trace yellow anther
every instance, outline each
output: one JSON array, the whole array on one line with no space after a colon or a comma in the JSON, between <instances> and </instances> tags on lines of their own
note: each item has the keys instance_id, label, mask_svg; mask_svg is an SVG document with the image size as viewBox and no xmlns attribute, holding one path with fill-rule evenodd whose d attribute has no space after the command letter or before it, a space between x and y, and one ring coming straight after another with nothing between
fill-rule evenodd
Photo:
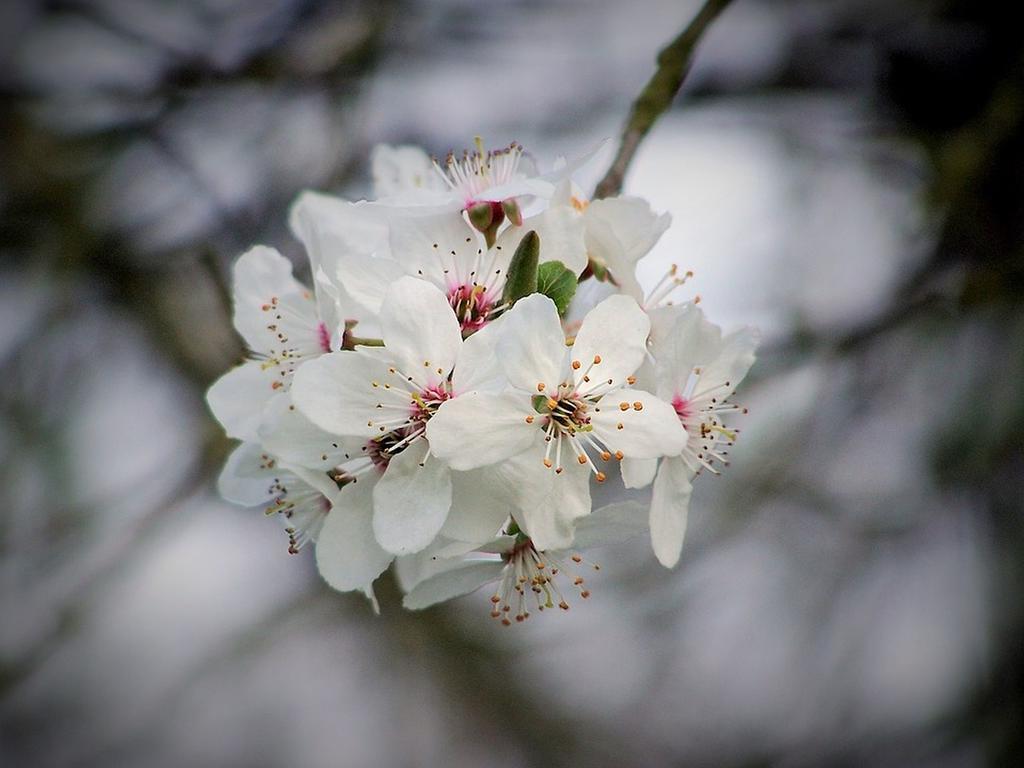
<instances>
[{"instance_id":1,"label":"yellow anther","mask_svg":"<svg viewBox=\"0 0 1024 768\"><path fill-rule=\"evenodd\" d=\"M620 411L626 411L628 410L630 406L628 402L624 401L619 404Z\"/></svg>"},{"instance_id":2,"label":"yellow anther","mask_svg":"<svg viewBox=\"0 0 1024 768\"><path fill-rule=\"evenodd\" d=\"M635 411L641 411L643 408L643 403L640 401L635 401L632 406Z\"/></svg>"}]
</instances>

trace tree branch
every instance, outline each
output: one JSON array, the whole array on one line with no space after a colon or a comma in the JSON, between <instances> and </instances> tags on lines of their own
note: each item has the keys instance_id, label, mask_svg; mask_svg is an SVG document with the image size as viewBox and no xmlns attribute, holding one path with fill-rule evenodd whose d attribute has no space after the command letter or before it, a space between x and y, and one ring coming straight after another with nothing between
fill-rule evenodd
<instances>
[{"instance_id":1,"label":"tree branch","mask_svg":"<svg viewBox=\"0 0 1024 768\"><path fill-rule=\"evenodd\" d=\"M657 60L658 68L633 104L630 115L624 127L617 154L607 173L596 186L594 197L601 198L620 194L628 167L641 142L658 118L668 109L690 69L694 52L703 35L714 20L732 0L706 0L700 10L683 31L658 54Z\"/></svg>"}]
</instances>

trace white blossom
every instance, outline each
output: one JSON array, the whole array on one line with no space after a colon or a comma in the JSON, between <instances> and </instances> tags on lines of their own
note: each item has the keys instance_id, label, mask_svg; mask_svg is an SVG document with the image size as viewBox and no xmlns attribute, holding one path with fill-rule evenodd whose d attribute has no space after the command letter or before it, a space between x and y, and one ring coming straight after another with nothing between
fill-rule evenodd
<instances>
[{"instance_id":1,"label":"white blossom","mask_svg":"<svg viewBox=\"0 0 1024 768\"><path fill-rule=\"evenodd\" d=\"M287 395L295 371L303 364L328 352L340 343L340 333L334 300L320 280L314 293L293 278L291 262L271 248L256 246L238 259L234 267L234 324L250 351L250 360L223 375L207 392L207 402L229 436L255 442L264 410L274 398Z\"/></svg>"},{"instance_id":2,"label":"white blossom","mask_svg":"<svg viewBox=\"0 0 1024 768\"><path fill-rule=\"evenodd\" d=\"M601 570L597 564L584 560L580 551L622 542L646 531L642 506L636 501L615 503L597 510L578 524L570 547L560 550L542 550L525 534L514 529L467 554L447 559L433 557L432 566L425 576L410 584L402 605L410 609L422 609L443 601L468 594L487 584L497 584L491 599L491 617L508 627L513 621L524 622L534 609L539 612L556 608L569 611L572 594L586 600L591 593L583 572Z\"/></svg>"},{"instance_id":3,"label":"white blossom","mask_svg":"<svg viewBox=\"0 0 1024 768\"><path fill-rule=\"evenodd\" d=\"M735 440L738 430L726 426L722 417L746 410L730 402L729 398L754 362L758 336L754 329L744 328L724 336L719 328L706 320L701 309L695 305L687 305L678 312L671 331L655 349L656 362L654 368L655 391L670 404L690 439L678 455L657 461L624 461L623 477L627 487L642 487L653 482L650 522L652 544L659 561L667 567L673 567L678 561L685 533L693 476L704 471L716 474L728 463L728 449Z\"/></svg>"},{"instance_id":4,"label":"white blossom","mask_svg":"<svg viewBox=\"0 0 1024 768\"><path fill-rule=\"evenodd\" d=\"M330 354L304 367L296 377L293 395L299 411L328 433L358 437L366 440L367 454L382 473L373 493L373 530L382 547L397 555L426 548L442 529L453 507L453 478L446 464L432 459L425 429L440 406L476 386L475 377L490 378L493 358L488 334L475 334L463 343L461 329L444 295L430 283L411 277L402 277L391 288L383 301L380 318L384 344L383 348L362 348ZM460 371L452 375L457 359Z\"/></svg>"},{"instance_id":5,"label":"white blossom","mask_svg":"<svg viewBox=\"0 0 1024 768\"><path fill-rule=\"evenodd\" d=\"M602 483L607 475L601 467L611 459L650 458L679 453L687 438L670 405L644 391L631 388L634 372L645 357L649 320L633 300L620 294L610 297L589 312L569 347L552 300L537 293L519 301L501 322L495 349L508 383L502 391L474 391L442 404L426 429L434 454L455 469L467 470L501 463L500 471L506 491L514 499L521 528L542 548L557 548L570 543L575 520L590 513L589 477Z\"/></svg>"}]
</instances>

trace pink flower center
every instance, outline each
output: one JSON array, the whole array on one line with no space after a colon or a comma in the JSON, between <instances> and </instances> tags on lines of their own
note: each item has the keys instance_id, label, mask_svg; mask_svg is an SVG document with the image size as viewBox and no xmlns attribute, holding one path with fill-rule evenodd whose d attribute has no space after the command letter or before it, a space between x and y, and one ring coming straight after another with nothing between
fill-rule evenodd
<instances>
[{"instance_id":1,"label":"pink flower center","mask_svg":"<svg viewBox=\"0 0 1024 768\"><path fill-rule=\"evenodd\" d=\"M433 415L443 402L451 398L451 394L443 384L425 388L414 401L410 413L410 419L414 421L425 422Z\"/></svg>"},{"instance_id":2,"label":"pink flower center","mask_svg":"<svg viewBox=\"0 0 1024 768\"><path fill-rule=\"evenodd\" d=\"M677 393L672 399L671 403L678 417L686 428L686 422L693 416L691 403L685 398Z\"/></svg>"},{"instance_id":3,"label":"pink flower center","mask_svg":"<svg viewBox=\"0 0 1024 768\"><path fill-rule=\"evenodd\" d=\"M317 328L317 332L319 344L323 352L327 353L331 352L331 345L330 332L324 323L320 322Z\"/></svg>"},{"instance_id":4,"label":"pink flower center","mask_svg":"<svg viewBox=\"0 0 1024 768\"><path fill-rule=\"evenodd\" d=\"M450 288L448 294L448 300L459 321L464 337L481 329L489 320L489 315L494 306L494 300L483 286L463 284Z\"/></svg>"}]
</instances>

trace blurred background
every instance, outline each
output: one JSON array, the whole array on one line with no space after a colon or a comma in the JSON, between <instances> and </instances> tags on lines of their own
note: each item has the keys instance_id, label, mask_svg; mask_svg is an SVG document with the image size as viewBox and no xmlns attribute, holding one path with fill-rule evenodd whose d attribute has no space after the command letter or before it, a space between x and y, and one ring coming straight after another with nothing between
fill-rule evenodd
<instances>
[{"instance_id":1,"label":"blurred background","mask_svg":"<svg viewBox=\"0 0 1024 768\"><path fill-rule=\"evenodd\" d=\"M492 625L485 593L418 614L402 612L394 586L384 581L380 619L359 596L333 594L318 580L310 550L292 557L277 522L220 501L211 483L231 446L204 407L204 389L243 354L224 304L229 263L251 243L270 243L305 264L285 222L288 203L305 187L359 197L369 193L368 152L376 142L416 143L439 155L484 136L491 147L519 140L544 164L616 135L658 52L690 19L700 3L663 0L320 2L309 0L11 0L0 5L0 746L3 766L918 766L1020 765L1024 754L1024 38L1010 2L852 0L736 0L705 36L683 94L643 144L625 184L675 220L643 270L648 285L673 261L696 272L691 287L716 323L760 325L766 338L757 366L735 398L751 408L728 472L697 484L681 566L663 571L643 540L593 555L603 565L588 603L508 629Z\"/></svg>"}]
</instances>

